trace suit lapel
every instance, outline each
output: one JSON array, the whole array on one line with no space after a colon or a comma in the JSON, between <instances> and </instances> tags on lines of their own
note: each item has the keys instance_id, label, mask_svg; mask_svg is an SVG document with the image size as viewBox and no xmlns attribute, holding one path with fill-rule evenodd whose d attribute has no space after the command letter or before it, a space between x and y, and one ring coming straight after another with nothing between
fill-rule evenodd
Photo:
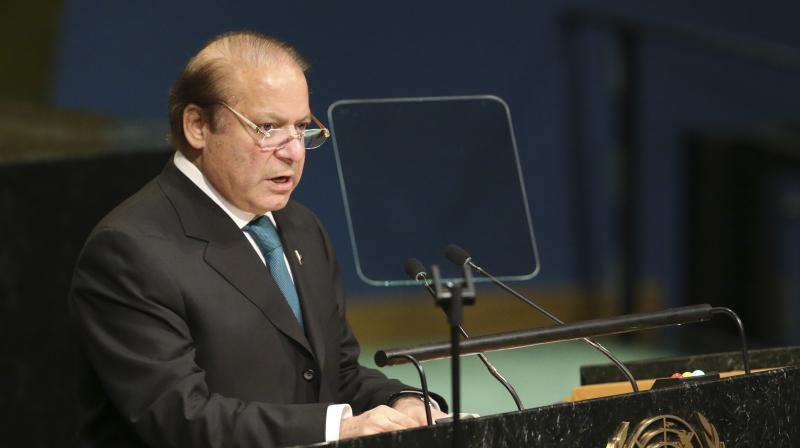
<instances>
[{"instance_id":1,"label":"suit lapel","mask_svg":"<svg viewBox=\"0 0 800 448\"><path fill-rule=\"evenodd\" d=\"M211 266L233 286L262 311L262 312L278 329L301 345L310 353L312 352L308 342L283 295L243 234L241 240L230 244L210 241L206 249L205 260Z\"/></svg>"},{"instance_id":2,"label":"suit lapel","mask_svg":"<svg viewBox=\"0 0 800 448\"><path fill-rule=\"evenodd\" d=\"M306 331L310 339L320 370L324 364L325 348L323 333L320 319L325 316L319 316L320 311L326 308L315 303L319 298L312 294L313 289L310 282L314 279L310 279L306 272L305 266L307 262L313 262L313 260L306 260L300 261L304 253L309 253L303 248L304 241L309 241L309 238L303 238L302 231L302 226L292 220L292 216L285 209L273 213L284 250L291 267L293 278L302 306Z\"/></svg>"},{"instance_id":3,"label":"suit lapel","mask_svg":"<svg viewBox=\"0 0 800 448\"><path fill-rule=\"evenodd\" d=\"M158 180L163 190L175 208L183 226L185 234L189 237L206 241L205 261L229 283L255 305L273 325L312 354L308 341L279 289L245 236L225 212L176 168L170 161Z\"/></svg>"}]
</instances>

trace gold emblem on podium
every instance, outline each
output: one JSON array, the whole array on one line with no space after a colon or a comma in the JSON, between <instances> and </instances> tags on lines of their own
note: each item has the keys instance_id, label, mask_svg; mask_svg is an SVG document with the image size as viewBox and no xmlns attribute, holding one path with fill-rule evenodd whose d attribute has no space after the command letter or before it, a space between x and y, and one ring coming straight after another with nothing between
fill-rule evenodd
<instances>
[{"instance_id":1,"label":"gold emblem on podium","mask_svg":"<svg viewBox=\"0 0 800 448\"><path fill-rule=\"evenodd\" d=\"M636 426L632 434L628 438L629 422L622 422L618 427L614 435L608 442L606 448L653 448L658 447L689 448L724 448L725 444L721 442L715 427L700 413L695 414L697 424L693 426L685 420L673 415L663 415L649 418L642 421Z\"/></svg>"}]
</instances>

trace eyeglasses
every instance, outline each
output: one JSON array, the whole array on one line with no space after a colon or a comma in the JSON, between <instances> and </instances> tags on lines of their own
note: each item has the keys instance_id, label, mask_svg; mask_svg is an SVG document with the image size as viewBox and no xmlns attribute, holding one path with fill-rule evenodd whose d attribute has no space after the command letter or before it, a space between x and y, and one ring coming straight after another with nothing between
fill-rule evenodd
<instances>
[{"instance_id":1,"label":"eyeglasses","mask_svg":"<svg viewBox=\"0 0 800 448\"><path fill-rule=\"evenodd\" d=\"M302 129L272 128L269 124L258 125L224 102L218 103L225 107L233 113L249 128L255 132L260 147L271 150L281 149L290 143L293 139L301 140L305 149L309 150L318 148L329 138L330 134L329 130L312 114L311 117L313 121L320 128Z\"/></svg>"}]
</instances>

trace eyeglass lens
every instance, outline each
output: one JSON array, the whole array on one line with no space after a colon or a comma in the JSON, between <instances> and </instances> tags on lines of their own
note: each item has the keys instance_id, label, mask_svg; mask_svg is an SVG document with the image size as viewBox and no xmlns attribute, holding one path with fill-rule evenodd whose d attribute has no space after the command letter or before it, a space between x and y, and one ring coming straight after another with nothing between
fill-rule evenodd
<instances>
[{"instance_id":1,"label":"eyeglass lens","mask_svg":"<svg viewBox=\"0 0 800 448\"><path fill-rule=\"evenodd\" d=\"M314 149L322 145L327 139L322 129L307 129L303 131L296 132L292 130L284 129L272 129L267 133L261 134L260 144L268 148L279 148L289 144L292 139L302 137L303 144L306 149Z\"/></svg>"}]
</instances>

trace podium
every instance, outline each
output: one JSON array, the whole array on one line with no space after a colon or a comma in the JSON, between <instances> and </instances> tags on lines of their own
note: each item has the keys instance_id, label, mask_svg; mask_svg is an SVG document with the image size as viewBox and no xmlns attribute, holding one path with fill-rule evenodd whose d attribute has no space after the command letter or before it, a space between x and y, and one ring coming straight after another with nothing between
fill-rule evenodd
<instances>
[{"instance_id":1,"label":"podium","mask_svg":"<svg viewBox=\"0 0 800 448\"><path fill-rule=\"evenodd\" d=\"M701 382L683 381L674 386L627 394L552 405L462 421L465 447L609 447L618 448L659 446L670 447L800 447L800 347L751 351L752 368L772 368L751 374L709 380ZM390 433L320 445L345 448L378 448L401 447L415 448L450 447L452 427L444 425ZM640 373L661 369L657 376L669 376L672 372L700 368L708 372L737 369L742 357L740 351L695 357L674 358L628 364L637 379L643 379ZM591 366L582 368L582 381L599 383L618 380L612 366Z\"/></svg>"}]
</instances>

